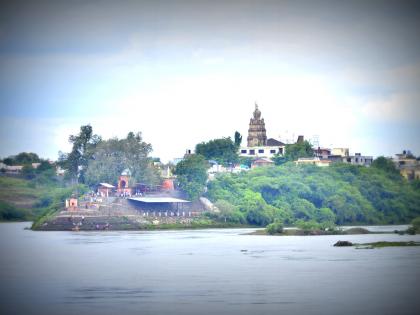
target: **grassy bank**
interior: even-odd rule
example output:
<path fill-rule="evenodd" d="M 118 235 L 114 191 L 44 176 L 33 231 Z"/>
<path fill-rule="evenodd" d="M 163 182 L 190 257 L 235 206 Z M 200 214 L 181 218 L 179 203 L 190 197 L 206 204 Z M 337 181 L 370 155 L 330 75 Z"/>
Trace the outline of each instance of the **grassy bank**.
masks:
<path fill-rule="evenodd" d="M 49 190 L 45 187 L 35 185 L 29 180 L 19 178 L 0 176 L 0 221 L 24 221 L 33 220 L 41 214 L 42 210 L 37 207 L 37 203 L 42 196 Z"/>
<path fill-rule="evenodd" d="M 22 178 L 4 176 L 0 176 L 0 221 L 34 221 L 35 226 L 39 225 L 57 212 L 64 204 L 65 199 L 69 197 L 77 187 L 75 186 L 62 187 L 58 182 L 46 182 L 40 183 L 36 181 Z M 86 188 L 82 186 L 78 186 L 79 191 L 84 191 Z"/>

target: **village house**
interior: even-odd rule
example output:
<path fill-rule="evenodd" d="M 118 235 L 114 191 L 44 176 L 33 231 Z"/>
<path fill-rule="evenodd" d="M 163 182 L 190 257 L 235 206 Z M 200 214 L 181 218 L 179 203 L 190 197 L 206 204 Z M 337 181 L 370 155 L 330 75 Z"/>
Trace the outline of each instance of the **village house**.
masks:
<path fill-rule="evenodd" d="M 257 159 L 253 161 L 251 165 L 251 169 L 258 167 L 261 167 L 274 165 L 274 163 L 271 159 L 265 158 L 257 158 Z"/>
<path fill-rule="evenodd" d="M 333 148 L 330 155 L 327 155 L 326 159 L 333 163 L 343 163 L 355 165 L 359 165 L 368 167 L 372 164 L 373 160 L 373 156 L 365 156 L 360 153 L 355 153 L 355 155 L 350 155 L 349 148 Z M 325 159 L 325 155 L 328 151 L 328 149 L 319 149 L 315 151 L 315 155 L 321 159 Z"/>
<path fill-rule="evenodd" d="M 1 163 L 0 168 L 2 171 L 3 172 L 7 174 L 20 174 L 23 168 L 23 166 L 21 165 L 7 165 L 3 163 Z"/>
<path fill-rule="evenodd" d="M 321 158 L 319 159 L 327 160 L 328 158 L 331 154 L 331 149 L 318 147 L 319 148 L 314 149 L 314 152 L 315 156 Z"/>
<path fill-rule="evenodd" d="M 336 156 L 346 157 L 349 156 L 349 148 L 333 148 L 331 151 L 331 155 Z"/>
<path fill-rule="evenodd" d="M 355 153 L 355 155 L 353 156 L 347 156 L 342 158 L 342 162 L 345 163 L 354 165 L 369 166 L 371 165 L 373 161 L 373 157 L 371 156 L 364 156 L 360 154 L 362 153 Z"/>
<path fill-rule="evenodd" d="M 296 165 L 315 165 L 321 167 L 326 167 L 330 165 L 332 161 L 321 159 L 318 157 L 308 157 L 306 158 L 300 158 L 296 161 L 295 162 Z"/>
<path fill-rule="evenodd" d="M 400 154 L 396 154 L 394 158 L 393 157 L 393 161 L 396 167 L 400 172 L 401 175 L 408 180 L 420 179 L 420 161 L 419 161 L 412 155 L 410 151 L 404 151 Z"/>

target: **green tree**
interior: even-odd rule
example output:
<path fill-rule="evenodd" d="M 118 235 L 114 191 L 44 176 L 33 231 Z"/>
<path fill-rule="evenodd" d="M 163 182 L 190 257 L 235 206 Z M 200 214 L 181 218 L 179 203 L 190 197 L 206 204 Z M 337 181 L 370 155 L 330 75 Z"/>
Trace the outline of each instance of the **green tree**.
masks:
<path fill-rule="evenodd" d="M 309 142 L 305 140 L 305 141 L 292 144 L 286 144 L 284 157 L 289 161 L 294 161 L 298 159 L 299 158 L 308 157 L 312 157 L 314 156 L 314 152 L 312 146 Z"/>
<path fill-rule="evenodd" d="M 0 200 L 0 221 L 20 220 L 24 220 L 28 216 L 28 212 L 22 209 L 16 207 L 4 201 Z"/>
<path fill-rule="evenodd" d="M 242 140 L 242 135 L 237 131 L 235 131 L 234 138 L 234 143 L 237 149 L 240 147 Z"/>
<path fill-rule="evenodd" d="M 187 157 L 176 165 L 174 173 L 177 177 L 177 181 L 179 186 L 182 190 L 186 192 L 190 200 L 195 200 L 203 193 L 205 189 L 208 176 L 207 174 L 207 170 L 209 166 L 205 158 L 201 155 L 197 154 L 194 154 Z"/>
<path fill-rule="evenodd" d="M 217 215 L 218 219 L 219 219 L 225 222 L 240 223 L 246 223 L 246 220 L 242 212 L 239 211 L 239 208 L 224 200 L 219 200 L 214 204 L 220 211 L 219 215 L 218 213 Z"/>
<path fill-rule="evenodd" d="M 272 218 L 269 213 L 263 209 L 252 209 L 247 212 L 247 217 L 246 215 L 247 220 L 250 224 L 254 224 L 260 226 L 265 226 L 271 222 L 272 222 Z"/>
<path fill-rule="evenodd" d="M 394 162 L 390 159 L 380 156 L 373 161 L 371 167 L 373 167 L 381 170 L 392 175 L 398 176 L 399 175 L 399 171 L 396 168 Z"/>
<path fill-rule="evenodd" d="M 226 174 L 217 177 L 208 184 L 207 196 L 214 202 L 224 200 L 238 207 L 250 223 L 257 224 L 266 221 L 270 224 L 275 217 L 288 224 L 294 224 L 295 220 L 314 221 L 319 223 L 321 227 L 329 227 L 335 224 L 346 224 L 363 223 L 367 224 L 386 223 L 390 224 L 407 223 L 415 217 L 420 216 L 420 191 L 415 184 L 402 180 L 400 176 L 392 176 L 380 169 L 373 167 L 366 167 L 336 163 L 327 168 L 322 168 L 314 166 L 297 166 L 291 161 L 280 166 L 265 168 L 258 168 L 245 173 L 237 174 Z"/>
<path fill-rule="evenodd" d="M 36 153 L 26 152 L 22 152 L 14 156 L 10 156 L 4 159 L 3 163 L 7 165 L 26 165 L 40 162 L 41 160 L 37 154 Z"/>
<path fill-rule="evenodd" d="M 196 145 L 195 152 L 200 155 L 204 156 L 206 160 L 215 160 L 220 163 L 226 166 L 238 161 L 238 155 L 237 148 L 236 144 L 232 141 L 230 137 L 224 138 L 211 140 L 207 142 L 203 142 Z"/>
<path fill-rule="evenodd" d="M 87 169 L 87 165 L 92 158 L 96 148 L 97 144 L 101 142 L 101 138 L 97 135 L 94 135 L 92 127 L 90 125 L 80 126 L 80 131 L 78 135 L 71 135 L 69 138 L 69 142 L 73 145 L 71 153 L 65 154 L 60 153 L 59 161 L 59 165 L 65 169 L 70 177 L 77 181 L 84 183 L 85 181 L 85 173 Z"/>
<path fill-rule="evenodd" d="M 238 163 L 240 163 L 240 164 L 248 166 L 250 169 L 251 167 L 251 163 L 252 165 L 253 158 L 249 157 L 239 157 L 238 159 Z"/>
<path fill-rule="evenodd" d="M 284 156 L 280 155 L 278 153 L 276 154 L 272 157 L 272 159 L 275 165 L 281 165 L 289 161 L 289 159 Z"/>
<path fill-rule="evenodd" d="M 274 222 L 266 226 L 266 232 L 271 235 L 278 234 L 283 232 L 283 223 L 280 221 L 279 220 L 275 220 Z"/>
<path fill-rule="evenodd" d="M 148 156 L 152 150 L 151 144 L 144 142 L 140 132 L 137 133 L 129 132 L 125 139 L 112 138 L 108 140 L 104 140 L 97 144 L 93 153 L 94 157 L 88 163 L 85 175 L 86 183 L 92 186 L 102 182 L 112 183 L 115 184 L 119 176 L 125 169 L 129 169 L 131 173 L 131 185 L 135 182 L 139 182 L 147 184 L 157 184 L 161 181 L 158 171 L 153 165 L 153 159 Z"/>
<path fill-rule="evenodd" d="M 31 166 L 33 165 L 27 164 L 29 165 L 24 165 L 22 169 L 22 174 L 26 179 L 30 179 L 30 180 L 35 178 L 36 176 L 36 170 Z"/>
<path fill-rule="evenodd" d="M 420 217 L 418 217 L 414 219 L 411 222 L 411 224 L 416 234 L 420 233 Z"/>

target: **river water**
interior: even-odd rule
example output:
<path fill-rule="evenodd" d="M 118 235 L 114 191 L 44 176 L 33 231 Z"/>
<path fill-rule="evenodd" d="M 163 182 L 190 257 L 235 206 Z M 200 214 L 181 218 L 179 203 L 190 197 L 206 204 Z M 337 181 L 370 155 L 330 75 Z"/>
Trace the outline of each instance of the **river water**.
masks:
<path fill-rule="evenodd" d="M 336 236 L 292 236 L 288 237 L 244 235 L 250 229 L 132 232 L 35 232 L 23 229 L 31 223 L 1 223 L 0 228 L 0 314 L 121 314 L 307 314 L 418 314 L 420 307 L 419 291 L 420 287 L 420 247 L 395 247 L 376 249 L 337 248 L 332 246 L 338 240 L 357 242 L 408 240 L 420 241 L 420 235 L 412 236 L 391 234 Z"/>

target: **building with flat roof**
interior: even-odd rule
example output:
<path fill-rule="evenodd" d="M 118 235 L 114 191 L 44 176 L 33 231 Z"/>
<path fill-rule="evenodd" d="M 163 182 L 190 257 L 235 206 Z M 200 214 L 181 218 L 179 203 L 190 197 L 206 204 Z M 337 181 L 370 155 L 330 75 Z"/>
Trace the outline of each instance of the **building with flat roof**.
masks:
<path fill-rule="evenodd" d="M 342 157 L 342 162 L 354 165 L 369 166 L 371 165 L 373 161 L 373 157 L 371 156 L 364 156 L 360 154 L 362 153 L 355 153 L 355 155 L 354 156 L 350 156 L 350 155 Z"/>
<path fill-rule="evenodd" d="M 295 162 L 296 165 L 314 165 L 322 167 L 326 167 L 330 165 L 332 161 L 321 159 L 318 157 L 309 157 L 307 158 L 300 158 L 296 161 Z"/>

